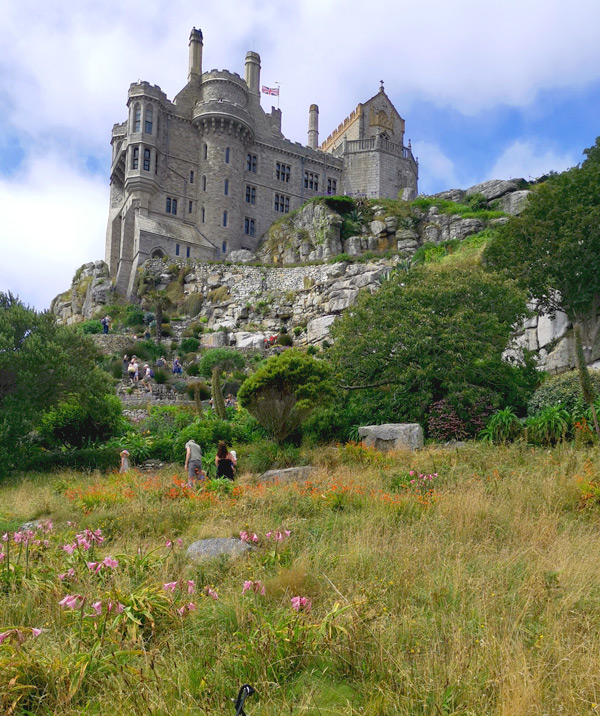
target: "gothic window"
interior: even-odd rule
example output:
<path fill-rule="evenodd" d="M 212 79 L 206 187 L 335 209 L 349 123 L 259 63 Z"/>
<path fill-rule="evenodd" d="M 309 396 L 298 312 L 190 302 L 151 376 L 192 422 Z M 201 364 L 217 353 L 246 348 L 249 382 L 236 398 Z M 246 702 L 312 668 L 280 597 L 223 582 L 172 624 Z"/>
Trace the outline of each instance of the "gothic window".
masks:
<path fill-rule="evenodd" d="M 206 160 L 207 160 L 208 151 L 208 147 L 206 143 L 205 143 L 203 147 L 203 159 Z"/>
<path fill-rule="evenodd" d="M 336 179 L 330 178 L 328 178 L 327 183 L 327 194 L 330 195 L 335 195 L 337 191 L 337 183 Z"/>
<path fill-rule="evenodd" d="M 276 164 L 276 179 L 284 182 L 289 183 L 290 179 L 291 167 L 288 165 L 278 162 Z"/>
<path fill-rule="evenodd" d="M 166 200 L 166 213 L 172 214 L 175 215 L 177 214 L 177 199 L 171 197 L 167 197 Z"/>
<path fill-rule="evenodd" d="M 224 211 L 223 214 L 223 227 L 227 227 L 228 214 L 227 211 Z"/>
<path fill-rule="evenodd" d="M 189 181 L 191 185 L 192 184 L 194 183 L 194 172 L 192 169 L 190 172 L 190 177 Z"/>
<path fill-rule="evenodd" d="M 146 171 L 150 171 L 151 155 L 151 150 L 148 148 L 144 148 L 143 157 L 143 169 Z"/>
<path fill-rule="evenodd" d="M 226 179 L 224 181 L 224 194 L 226 197 L 229 193 L 229 181 L 230 180 Z"/>
<path fill-rule="evenodd" d="M 206 191 L 207 187 L 207 180 L 206 175 L 203 175 L 202 180 L 202 190 L 205 191 Z"/>
<path fill-rule="evenodd" d="M 139 104 L 136 104 L 134 108 L 134 125 L 133 132 L 141 132 L 141 108 Z"/>
<path fill-rule="evenodd" d="M 289 213 L 289 209 L 290 203 L 289 197 L 285 196 L 281 194 L 275 194 L 275 198 L 274 207 L 275 211 L 282 213 Z"/>
<path fill-rule="evenodd" d="M 318 192 L 318 183 L 319 175 L 309 171 L 305 171 L 304 178 L 304 187 Z"/>
<path fill-rule="evenodd" d="M 132 152 L 131 169 L 138 169 L 139 163 L 139 148 L 135 147 Z"/>
<path fill-rule="evenodd" d="M 221 250 L 224 255 L 227 251 L 227 241 L 223 241 L 222 244 Z"/>
<path fill-rule="evenodd" d="M 250 218 L 246 217 L 244 223 L 244 232 L 246 235 L 253 236 L 255 235 L 255 220 Z"/>
<path fill-rule="evenodd" d="M 226 147 L 225 152 L 225 163 L 229 163 L 230 159 L 230 148 L 228 147 Z"/>
<path fill-rule="evenodd" d="M 257 156 L 252 154 L 247 154 L 247 171 L 252 171 L 250 172 L 256 173 L 257 171 Z"/>
<path fill-rule="evenodd" d="M 145 113 L 145 126 L 144 131 L 148 134 L 152 134 L 153 122 L 153 109 L 151 105 L 147 105 Z"/>
<path fill-rule="evenodd" d="M 245 202 L 254 205 L 256 202 L 256 187 L 250 185 L 246 185 L 246 193 Z"/>

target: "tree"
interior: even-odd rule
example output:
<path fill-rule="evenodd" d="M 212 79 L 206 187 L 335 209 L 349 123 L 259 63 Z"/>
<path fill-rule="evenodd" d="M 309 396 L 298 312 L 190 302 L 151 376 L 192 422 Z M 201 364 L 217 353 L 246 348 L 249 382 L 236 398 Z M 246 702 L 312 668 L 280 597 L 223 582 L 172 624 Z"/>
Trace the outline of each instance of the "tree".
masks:
<path fill-rule="evenodd" d="M 0 470 L 13 467 L 20 448 L 27 443 L 28 435 L 39 423 L 43 412 L 63 401 L 77 401 L 84 407 L 112 391 L 111 378 L 96 365 L 97 350 L 91 339 L 74 328 L 57 325 L 54 316 L 27 308 L 12 295 L 0 293 Z"/>
<path fill-rule="evenodd" d="M 505 362 L 502 357 L 510 337 L 512 325 L 526 313 L 525 294 L 511 282 L 488 273 L 475 263 L 470 266 L 441 263 L 417 267 L 408 272 L 395 272 L 376 294 L 362 293 L 352 308 L 333 324 L 331 331 L 334 343 L 329 353 L 336 375 L 336 383 L 343 391 L 360 392 L 359 402 L 370 407 L 372 421 L 395 419 L 422 422 L 432 404 L 447 398 L 456 411 L 465 415 L 475 406 L 485 402 L 497 408 L 501 403 L 524 407 L 526 395 L 536 381 L 532 365 L 522 367 Z"/>
<path fill-rule="evenodd" d="M 198 365 L 200 374 L 207 378 L 211 377 L 211 387 L 213 403 L 216 415 L 221 419 L 226 419 L 226 410 L 222 392 L 220 377 L 222 372 L 228 372 L 238 369 L 243 369 L 245 362 L 243 355 L 237 351 L 220 348 L 216 348 L 208 351 L 203 355 Z"/>
<path fill-rule="evenodd" d="M 281 442 L 295 430 L 310 414 L 318 404 L 329 399 L 333 392 L 331 381 L 331 368 L 325 361 L 314 358 L 295 349 L 291 349 L 270 358 L 252 375 L 244 381 L 238 393 L 239 404 L 247 409 L 274 438 L 277 442 Z"/>
<path fill-rule="evenodd" d="M 145 305 L 149 308 L 154 308 L 155 312 L 155 321 L 156 327 L 155 331 L 156 339 L 159 344 L 162 340 L 163 311 L 170 305 L 170 301 L 165 290 L 151 290 L 144 298 Z"/>
<path fill-rule="evenodd" d="M 583 165 L 552 177 L 532 193 L 525 209 L 519 217 L 512 218 L 499 232 L 484 252 L 484 261 L 491 269 L 503 271 L 521 284 L 542 309 L 549 311 L 563 311 L 575 325 L 580 325 L 585 361 L 589 363 L 600 328 L 600 137 L 594 147 L 585 150 L 587 158 Z"/>

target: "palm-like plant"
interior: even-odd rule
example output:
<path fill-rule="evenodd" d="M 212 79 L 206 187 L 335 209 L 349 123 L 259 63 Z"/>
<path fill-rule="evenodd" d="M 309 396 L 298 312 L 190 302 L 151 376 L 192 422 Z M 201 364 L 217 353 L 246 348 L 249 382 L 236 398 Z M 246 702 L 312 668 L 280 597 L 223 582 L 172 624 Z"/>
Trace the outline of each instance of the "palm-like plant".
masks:
<path fill-rule="evenodd" d="M 226 419 L 226 410 L 221 387 L 221 373 L 224 371 L 230 372 L 237 369 L 243 369 L 245 362 L 243 355 L 235 350 L 229 350 L 221 348 L 217 348 L 208 351 L 204 354 L 198 365 L 200 374 L 207 378 L 211 377 L 211 387 L 214 410 L 218 418 Z"/>

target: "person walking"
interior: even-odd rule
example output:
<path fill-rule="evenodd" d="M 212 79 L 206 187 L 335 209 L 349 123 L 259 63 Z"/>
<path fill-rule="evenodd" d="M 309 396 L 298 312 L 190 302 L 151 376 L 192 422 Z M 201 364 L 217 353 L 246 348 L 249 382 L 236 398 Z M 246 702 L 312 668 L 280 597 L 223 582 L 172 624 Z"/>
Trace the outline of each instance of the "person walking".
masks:
<path fill-rule="evenodd" d="M 153 370 L 150 368 L 148 364 L 145 364 L 144 369 L 144 375 L 141 381 L 142 384 L 148 389 L 151 394 L 153 393 L 152 386 L 152 380 L 154 376 Z"/>
<path fill-rule="evenodd" d="M 221 440 L 218 444 L 217 453 L 215 459 L 215 464 L 217 468 L 217 477 L 225 478 L 230 480 L 234 479 L 236 459 L 234 455 L 229 451 L 225 442 Z"/>
<path fill-rule="evenodd" d="M 202 453 L 201 448 L 194 440 L 190 440 L 185 445 L 186 449 L 185 470 L 187 471 L 189 488 L 195 486 L 194 480 L 201 481 L 205 479 L 206 474 L 202 469 Z"/>
<path fill-rule="evenodd" d="M 121 461 L 119 473 L 127 473 L 130 469 L 129 455 L 129 451 L 125 449 L 120 453 Z"/>

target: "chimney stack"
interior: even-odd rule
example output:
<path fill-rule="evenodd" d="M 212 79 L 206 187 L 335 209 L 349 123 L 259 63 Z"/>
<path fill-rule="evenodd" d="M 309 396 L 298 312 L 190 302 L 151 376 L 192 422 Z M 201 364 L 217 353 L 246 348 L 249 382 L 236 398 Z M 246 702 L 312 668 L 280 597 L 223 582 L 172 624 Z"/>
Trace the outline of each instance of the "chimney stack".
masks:
<path fill-rule="evenodd" d="M 309 111 L 308 138 L 308 146 L 313 149 L 318 149 L 318 119 L 319 109 L 316 104 L 311 104 Z"/>
<path fill-rule="evenodd" d="M 199 79 L 202 74 L 202 64 L 203 36 L 201 30 L 193 28 L 190 34 L 189 43 L 189 58 L 188 81 L 189 82 L 193 79 Z"/>
<path fill-rule="evenodd" d="M 257 53 L 249 50 L 246 55 L 245 64 L 245 80 L 251 94 L 257 95 L 260 98 L 260 71 L 261 67 L 260 62 L 260 55 Z"/>

